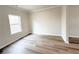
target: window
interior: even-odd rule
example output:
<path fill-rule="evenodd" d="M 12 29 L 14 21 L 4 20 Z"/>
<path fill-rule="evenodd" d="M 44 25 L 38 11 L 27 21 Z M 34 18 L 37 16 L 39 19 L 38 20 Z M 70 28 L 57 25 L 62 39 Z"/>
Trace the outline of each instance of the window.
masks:
<path fill-rule="evenodd" d="M 21 24 L 21 17 L 20 16 L 12 15 L 8 15 L 9 19 L 10 26 L 11 34 L 14 34 L 22 31 Z"/>

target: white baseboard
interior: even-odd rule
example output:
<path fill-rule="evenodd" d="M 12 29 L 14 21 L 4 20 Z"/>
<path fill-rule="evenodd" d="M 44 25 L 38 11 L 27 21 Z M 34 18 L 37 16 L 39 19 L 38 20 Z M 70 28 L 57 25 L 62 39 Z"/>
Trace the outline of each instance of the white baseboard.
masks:
<path fill-rule="evenodd" d="M 43 35 L 49 35 L 54 36 L 58 36 L 62 37 L 63 41 L 67 44 L 69 44 L 69 40 L 68 42 L 62 35 L 55 34 L 43 33 L 34 33 L 32 34 Z"/>
<path fill-rule="evenodd" d="M 62 36 L 63 41 L 67 44 L 69 44 L 69 39 Z"/>
<path fill-rule="evenodd" d="M 32 34 L 42 35 L 46 35 L 57 36 L 62 36 L 58 34 L 54 34 L 44 33 L 34 33 Z"/>
<path fill-rule="evenodd" d="M 16 40 L 13 40 L 7 43 L 8 43 L 0 47 L 1 50 L 3 48 L 6 46 L 16 41 Z M 17 39 L 18 40 L 18 39 Z"/>
<path fill-rule="evenodd" d="M 79 38 L 79 36 L 75 35 L 71 35 L 68 37 L 74 37 Z"/>
<path fill-rule="evenodd" d="M 18 40 L 18 39 L 20 39 L 21 37 L 18 38 L 14 40 L 12 40 L 6 44 L 5 44 L 3 46 L 0 46 L 0 49 L 4 48 L 6 46 Z M 24 36 L 29 34 L 29 33 L 25 34 Z M 23 37 L 23 36 L 22 37 Z"/>

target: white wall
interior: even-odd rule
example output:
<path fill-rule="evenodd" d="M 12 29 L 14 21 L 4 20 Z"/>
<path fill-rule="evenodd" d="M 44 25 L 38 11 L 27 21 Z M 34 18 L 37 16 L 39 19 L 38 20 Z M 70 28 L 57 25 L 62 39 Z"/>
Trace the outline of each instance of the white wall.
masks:
<path fill-rule="evenodd" d="M 54 7 L 56 8 L 46 9 L 48 10 L 39 11 L 32 13 L 32 23 L 33 33 L 40 34 L 51 35 L 55 35 L 60 36 L 61 34 L 61 7 Z"/>
<path fill-rule="evenodd" d="M 69 6 L 69 19 L 68 17 L 69 21 L 69 33 L 70 35 L 68 36 L 73 37 L 78 37 L 79 39 L 79 6 Z"/>
<path fill-rule="evenodd" d="M 17 9 L 12 8 L 7 6 L 0 6 L 0 48 L 1 48 L 13 42 L 22 37 L 31 32 L 30 25 L 28 12 L 24 13 L 26 12 L 20 11 Z M 8 14 L 18 15 L 21 16 L 22 24 L 22 32 L 18 33 L 14 35 L 11 35 L 10 32 L 10 27 L 9 23 Z"/>
<path fill-rule="evenodd" d="M 67 6 L 62 6 L 62 16 L 61 17 L 62 21 L 61 25 L 62 25 L 61 29 L 62 27 L 61 31 L 62 30 L 61 34 L 63 39 L 65 42 L 65 43 L 69 43 L 68 37 L 68 33 L 67 20 Z"/>

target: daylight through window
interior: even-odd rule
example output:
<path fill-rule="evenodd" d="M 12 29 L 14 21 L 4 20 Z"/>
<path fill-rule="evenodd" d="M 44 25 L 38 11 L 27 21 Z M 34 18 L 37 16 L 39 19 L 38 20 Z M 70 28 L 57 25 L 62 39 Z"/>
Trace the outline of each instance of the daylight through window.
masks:
<path fill-rule="evenodd" d="M 11 34 L 14 34 L 22 31 L 21 24 L 21 17 L 20 16 L 12 15 L 8 15 L 9 19 L 10 28 L 11 32 Z"/>

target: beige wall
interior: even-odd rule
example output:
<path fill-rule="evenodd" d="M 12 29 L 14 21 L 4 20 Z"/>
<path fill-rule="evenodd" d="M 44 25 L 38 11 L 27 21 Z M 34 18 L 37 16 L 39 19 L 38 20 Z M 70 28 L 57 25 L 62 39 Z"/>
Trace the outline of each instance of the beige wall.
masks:
<path fill-rule="evenodd" d="M 75 37 L 79 37 L 79 6 L 68 6 L 69 10 L 69 18 L 68 16 L 69 24 L 69 33 L 70 35 L 68 36 Z"/>
<path fill-rule="evenodd" d="M 39 34 L 43 34 L 47 35 L 45 34 L 50 35 L 56 35 L 60 36 L 61 34 L 61 7 L 54 7 L 56 8 L 46 9 L 48 10 L 39 11 L 32 13 L 32 23 L 33 33 Z"/>
<path fill-rule="evenodd" d="M 29 19 L 29 15 L 28 12 L 24 12 L 20 11 L 17 9 L 12 8 L 7 6 L 0 6 L 0 48 L 1 48 L 13 42 L 22 37 L 31 32 Z M 22 24 L 22 32 L 12 35 L 10 33 L 10 27 L 9 23 L 8 14 L 18 15 L 21 16 Z"/>

